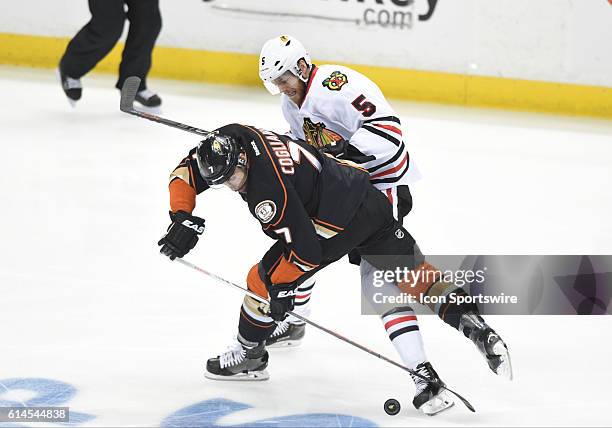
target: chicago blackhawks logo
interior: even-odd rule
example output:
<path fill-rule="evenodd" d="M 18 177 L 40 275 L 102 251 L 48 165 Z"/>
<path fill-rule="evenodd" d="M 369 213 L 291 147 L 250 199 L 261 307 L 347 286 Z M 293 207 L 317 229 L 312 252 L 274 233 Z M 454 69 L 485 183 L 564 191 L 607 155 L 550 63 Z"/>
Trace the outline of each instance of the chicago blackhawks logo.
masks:
<path fill-rule="evenodd" d="M 330 90 L 339 91 L 344 84 L 348 83 L 347 76 L 339 71 L 334 71 L 331 75 L 322 82 L 322 85 Z"/>
<path fill-rule="evenodd" d="M 326 129 L 325 123 L 314 123 L 308 118 L 304 118 L 303 129 L 308 144 L 317 148 L 321 148 L 326 145 L 342 140 L 341 136 L 333 131 Z"/>
<path fill-rule="evenodd" d="M 255 208 L 255 213 L 258 219 L 264 224 L 270 222 L 273 218 L 276 213 L 276 206 L 274 202 L 270 200 L 266 200 L 259 203 Z"/>

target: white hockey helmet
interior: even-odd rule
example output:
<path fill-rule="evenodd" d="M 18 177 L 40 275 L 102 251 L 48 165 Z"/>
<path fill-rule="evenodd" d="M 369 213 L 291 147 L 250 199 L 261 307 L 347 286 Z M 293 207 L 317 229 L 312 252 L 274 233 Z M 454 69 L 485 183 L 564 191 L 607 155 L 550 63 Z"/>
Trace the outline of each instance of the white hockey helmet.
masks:
<path fill-rule="evenodd" d="M 259 72 L 259 76 L 270 93 L 275 95 L 280 92 L 278 88 L 272 81 L 289 71 L 306 83 L 307 79 L 303 76 L 298 64 L 299 60 L 303 59 L 310 69 L 312 62 L 309 54 L 301 43 L 293 37 L 288 35 L 282 35 L 267 41 L 262 48 L 260 55 Z"/>

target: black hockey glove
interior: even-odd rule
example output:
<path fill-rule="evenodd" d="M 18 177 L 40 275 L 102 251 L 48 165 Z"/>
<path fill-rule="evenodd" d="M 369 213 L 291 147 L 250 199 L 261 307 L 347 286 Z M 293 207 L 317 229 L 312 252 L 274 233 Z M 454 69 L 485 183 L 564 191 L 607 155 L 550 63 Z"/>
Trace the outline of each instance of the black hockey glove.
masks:
<path fill-rule="evenodd" d="M 166 235 L 157 244 L 162 246 L 160 252 L 173 260 L 177 257 L 181 258 L 187 254 L 190 250 L 194 248 L 198 240 L 198 236 L 203 233 L 205 226 L 205 220 L 201 218 L 192 215 L 184 211 L 179 211 L 175 213 L 169 213 L 173 222 L 168 228 Z"/>
<path fill-rule="evenodd" d="M 272 284 L 268 279 L 266 285 L 270 298 L 270 311 L 269 316 L 276 321 L 282 321 L 286 316 L 288 311 L 292 311 L 294 308 L 294 301 L 297 288 L 297 283 Z"/>
<path fill-rule="evenodd" d="M 346 157 L 348 146 L 348 142 L 343 139 L 338 141 L 328 144 L 322 147 L 321 150 L 323 153 L 327 153 L 337 158 L 342 158 Z"/>

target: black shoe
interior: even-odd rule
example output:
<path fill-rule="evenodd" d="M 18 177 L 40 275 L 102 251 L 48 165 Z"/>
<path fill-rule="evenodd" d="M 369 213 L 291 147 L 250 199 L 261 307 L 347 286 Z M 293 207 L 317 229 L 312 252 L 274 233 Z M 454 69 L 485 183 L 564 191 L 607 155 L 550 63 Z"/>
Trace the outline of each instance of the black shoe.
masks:
<path fill-rule="evenodd" d="M 227 351 L 216 357 L 208 360 L 206 366 L 205 377 L 214 380 L 239 380 L 254 381 L 267 380 L 269 376 L 266 369 L 268 362 L 268 353 L 263 342 L 254 348 L 248 348 L 238 341 L 229 347 Z"/>
<path fill-rule="evenodd" d="M 284 347 L 292 347 L 299 346 L 305 334 L 305 323 L 295 324 L 285 321 L 280 321 L 271 336 L 266 340 L 266 346 L 275 348 Z"/>
<path fill-rule="evenodd" d="M 143 105 L 143 106 L 152 108 L 160 106 L 162 102 L 161 98 L 156 94 L 148 89 L 145 89 L 138 92 L 135 97 L 135 101 L 136 101 Z"/>
<path fill-rule="evenodd" d="M 507 346 L 500 337 L 493 329 L 489 327 L 481 316 L 473 312 L 469 312 L 462 315 L 460 321 L 459 330 L 475 344 L 481 353 L 486 359 L 491 370 L 496 374 L 511 380 L 513 376 L 511 362 Z"/>
<path fill-rule="evenodd" d="M 442 381 L 429 362 L 425 362 L 418 365 L 415 370 L 419 374 L 426 378 L 438 382 L 436 383 L 431 383 L 420 377 L 410 374 L 413 380 L 417 389 L 413 401 L 414 407 L 426 414 L 432 416 L 453 406 L 454 402 L 451 398 L 447 391 L 440 387 L 446 385 Z"/>
<path fill-rule="evenodd" d="M 82 93 L 82 87 L 80 79 L 75 79 L 66 75 L 60 67 L 58 70 L 59 76 L 63 91 L 73 106 L 76 101 L 80 100 Z"/>

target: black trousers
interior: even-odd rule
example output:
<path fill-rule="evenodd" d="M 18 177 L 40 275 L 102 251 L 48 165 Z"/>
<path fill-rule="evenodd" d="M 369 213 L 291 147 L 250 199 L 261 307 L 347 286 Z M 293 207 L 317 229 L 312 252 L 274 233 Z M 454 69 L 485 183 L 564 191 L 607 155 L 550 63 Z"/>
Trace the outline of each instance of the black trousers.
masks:
<path fill-rule="evenodd" d="M 146 77 L 151 67 L 151 54 L 162 25 L 161 16 L 159 8 L 159 0 L 88 0 L 89 6 L 92 16 L 91 20 L 80 30 L 70 42 L 60 62 L 60 67 L 65 74 L 73 78 L 80 78 L 88 72 L 111 51 L 121 36 L 126 18 L 130 21 L 128 34 L 119 69 L 119 76 L 116 87 L 121 88 L 126 78 L 130 76 L 137 76 L 142 79 L 140 90 L 146 89 Z"/>
<path fill-rule="evenodd" d="M 397 186 L 398 210 L 398 221 L 400 225 L 403 225 L 403 219 L 411 210 L 413 205 L 413 201 L 409 186 L 405 185 Z M 358 266 L 361 264 L 361 256 L 359 250 L 355 249 L 348 254 L 348 258 L 350 263 Z"/>

